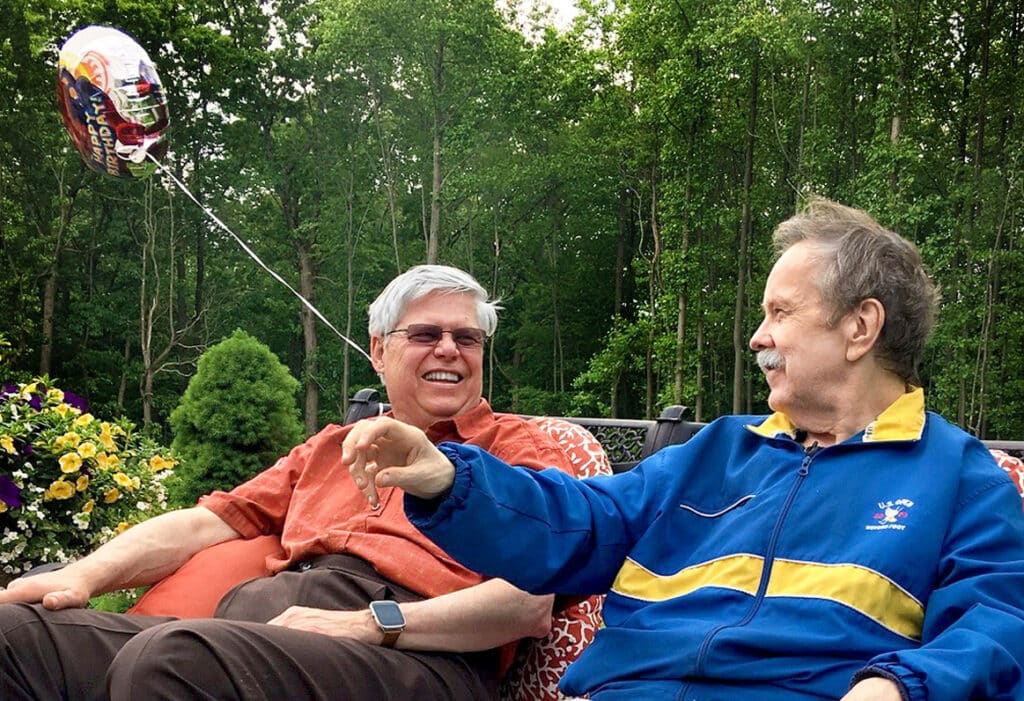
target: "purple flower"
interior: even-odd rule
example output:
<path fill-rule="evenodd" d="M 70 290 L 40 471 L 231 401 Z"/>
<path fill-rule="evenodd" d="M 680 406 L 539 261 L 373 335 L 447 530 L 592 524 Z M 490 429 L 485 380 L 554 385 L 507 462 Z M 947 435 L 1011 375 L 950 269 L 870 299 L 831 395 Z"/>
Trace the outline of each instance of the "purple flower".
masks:
<path fill-rule="evenodd" d="M 83 413 L 87 412 L 87 403 L 85 399 L 75 393 L 68 391 L 64 391 L 64 402 L 73 407 L 78 409 Z"/>
<path fill-rule="evenodd" d="M 20 508 L 22 505 L 20 498 L 21 489 L 16 485 L 8 475 L 4 474 L 0 474 L 0 501 L 2 501 L 10 508 Z"/>
<path fill-rule="evenodd" d="M 84 414 L 87 410 L 87 403 L 85 399 L 78 395 L 69 391 L 64 391 L 64 403 L 78 409 Z M 16 398 L 19 394 L 19 390 L 17 386 L 9 383 L 4 385 L 0 393 L 0 404 L 4 403 L 11 398 Z M 28 402 L 29 406 L 36 411 L 42 410 L 43 395 L 40 393 L 31 394 L 30 400 Z"/>
<path fill-rule="evenodd" d="M 0 392 L 0 399 L 7 401 L 15 400 L 19 395 L 19 388 L 13 384 L 6 384 Z M 28 403 L 30 407 L 36 411 L 42 410 L 42 397 L 38 394 L 32 394 Z"/>

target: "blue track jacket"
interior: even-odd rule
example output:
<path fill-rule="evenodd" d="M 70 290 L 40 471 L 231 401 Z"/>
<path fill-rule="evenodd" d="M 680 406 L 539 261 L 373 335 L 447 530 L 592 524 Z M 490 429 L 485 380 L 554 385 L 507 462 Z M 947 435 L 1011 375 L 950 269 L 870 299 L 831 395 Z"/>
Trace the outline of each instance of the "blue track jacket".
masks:
<path fill-rule="evenodd" d="M 862 676 L 886 676 L 898 682 L 909 701 L 1024 700 L 1024 520 L 1017 491 L 981 443 L 924 408 L 923 392 L 918 388 L 902 396 L 861 433 L 835 446 L 807 450 L 793 439 L 794 427 L 784 415 L 726 417 L 711 423 L 686 444 L 666 448 L 625 474 L 577 481 L 558 471 L 513 469 L 473 446 L 441 444 L 456 467 L 455 484 L 446 499 L 425 501 L 406 495 L 406 511 L 413 523 L 463 564 L 535 593 L 608 594 L 604 608 L 605 627 L 561 681 L 568 694 L 590 693 L 595 701 L 836 701 Z"/>

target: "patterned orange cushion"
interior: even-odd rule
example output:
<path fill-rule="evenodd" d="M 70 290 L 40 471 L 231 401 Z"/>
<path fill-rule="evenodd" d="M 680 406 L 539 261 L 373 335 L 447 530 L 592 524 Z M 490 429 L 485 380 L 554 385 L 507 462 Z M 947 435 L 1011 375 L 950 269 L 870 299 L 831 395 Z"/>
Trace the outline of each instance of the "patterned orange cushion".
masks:
<path fill-rule="evenodd" d="M 1018 490 L 1022 496 L 1022 506 L 1024 506 L 1024 461 L 1001 450 L 994 449 L 990 451 L 998 464 L 1009 474 Z"/>

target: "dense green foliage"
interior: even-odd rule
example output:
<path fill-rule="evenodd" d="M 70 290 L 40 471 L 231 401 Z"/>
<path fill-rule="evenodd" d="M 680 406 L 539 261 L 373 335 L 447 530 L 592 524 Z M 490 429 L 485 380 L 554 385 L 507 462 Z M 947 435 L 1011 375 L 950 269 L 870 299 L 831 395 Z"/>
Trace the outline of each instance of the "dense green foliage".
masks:
<path fill-rule="evenodd" d="M 205 347 L 238 326 L 268 345 L 299 379 L 306 432 L 339 417 L 353 389 L 378 382 L 367 361 L 307 313 L 166 180 L 124 181 L 86 171 L 63 131 L 53 97 L 57 47 L 75 28 L 94 22 L 126 29 L 151 53 L 171 97 L 169 169 L 343 332 L 366 348 L 366 304 L 398 270 L 432 259 L 468 269 L 505 301 L 502 323 L 487 356 L 485 391 L 496 407 L 512 411 L 650 416 L 666 403 L 689 403 L 700 418 L 764 408 L 765 386 L 745 344 L 757 323 L 772 228 L 812 192 L 863 208 L 918 243 L 943 290 L 944 304 L 923 373 L 931 407 L 986 438 L 1024 438 L 1024 254 L 1021 250 L 1024 0 L 982 3 L 773 0 L 624 0 L 586 5 L 573 28 L 561 33 L 528 19 L 523 27 L 487 0 L 109 0 L 0 0 L 0 296 L 5 356 L 21 376 L 48 373 L 104 414 L 123 414 L 161 431 Z"/>
<path fill-rule="evenodd" d="M 230 489 L 265 469 L 300 440 L 302 433 L 295 397 L 298 383 L 268 347 L 241 330 L 236 330 L 231 336 L 210 348 L 199 358 L 197 372 L 191 379 L 178 407 L 171 413 L 170 422 L 174 437 L 171 449 L 181 458 L 181 464 L 175 474 L 167 480 L 168 496 L 172 503 L 183 506 L 191 505 L 202 495 L 217 489 Z"/>

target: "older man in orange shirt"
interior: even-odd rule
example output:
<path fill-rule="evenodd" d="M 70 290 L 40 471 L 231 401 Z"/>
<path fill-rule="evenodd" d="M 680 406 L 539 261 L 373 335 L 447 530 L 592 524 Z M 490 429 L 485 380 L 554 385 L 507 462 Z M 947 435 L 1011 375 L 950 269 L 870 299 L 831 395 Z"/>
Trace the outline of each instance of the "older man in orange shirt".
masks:
<path fill-rule="evenodd" d="M 329 426 L 245 484 L 204 497 L 196 507 L 162 515 L 138 526 L 65 569 L 14 581 L 0 600 L 0 642 L 0 687 L 3 699 L 146 699 L 436 699 L 440 701 L 495 698 L 495 655 L 484 652 L 523 637 L 544 635 L 550 623 L 551 597 L 533 597 L 500 580 L 486 580 L 455 562 L 407 522 L 400 489 L 381 490 L 372 506 L 339 468 L 340 446 L 350 427 Z M 570 461 L 552 439 L 518 417 L 494 413 L 481 397 L 483 345 L 497 325 L 496 307 L 479 284 L 463 271 L 443 266 L 419 266 L 394 279 L 370 307 L 371 357 L 386 385 L 394 418 L 424 430 L 432 440 L 475 444 L 514 464 L 538 468 L 555 466 L 572 473 Z M 239 585 L 220 602 L 216 618 L 187 620 L 82 611 L 90 597 L 107 591 L 157 582 L 206 547 L 232 539 L 253 537 L 279 533 L 284 554 L 267 561 L 274 575 Z"/>

